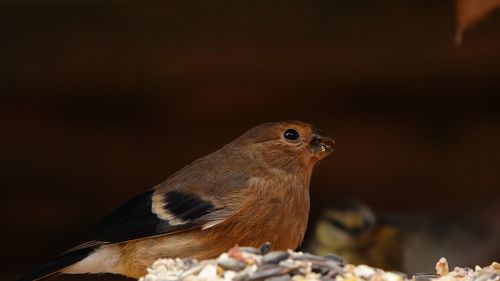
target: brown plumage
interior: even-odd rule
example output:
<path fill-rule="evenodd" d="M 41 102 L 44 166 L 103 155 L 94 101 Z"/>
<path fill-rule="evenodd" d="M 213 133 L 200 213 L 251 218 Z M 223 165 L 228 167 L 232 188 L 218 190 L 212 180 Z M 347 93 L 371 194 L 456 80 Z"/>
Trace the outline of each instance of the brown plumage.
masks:
<path fill-rule="evenodd" d="M 309 208 L 309 184 L 313 168 L 317 162 L 332 152 L 333 140 L 309 124 L 297 121 L 264 123 L 252 129 L 220 149 L 191 163 L 148 192 L 129 201 L 113 213 L 98 226 L 90 241 L 72 249 L 41 270 L 19 280 L 32 280 L 58 272 L 67 273 L 92 273 L 109 272 L 137 278 L 145 274 L 147 268 L 158 258 L 173 257 L 185 257 L 201 259 L 214 257 L 237 244 L 244 246 L 258 246 L 268 241 L 272 243 L 274 249 L 284 250 L 298 247 L 303 238 L 307 223 Z"/>

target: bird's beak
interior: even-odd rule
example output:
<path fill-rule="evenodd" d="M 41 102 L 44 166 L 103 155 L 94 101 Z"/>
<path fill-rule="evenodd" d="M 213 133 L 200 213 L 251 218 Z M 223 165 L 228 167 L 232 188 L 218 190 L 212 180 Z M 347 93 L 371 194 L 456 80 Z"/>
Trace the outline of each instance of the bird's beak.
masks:
<path fill-rule="evenodd" d="M 310 144 L 311 152 L 320 159 L 321 159 L 333 152 L 333 146 L 335 143 L 335 141 L 324 133 L 325 132 L 318 131 L 314 131 L 312 135 L 311 136 Z"/>

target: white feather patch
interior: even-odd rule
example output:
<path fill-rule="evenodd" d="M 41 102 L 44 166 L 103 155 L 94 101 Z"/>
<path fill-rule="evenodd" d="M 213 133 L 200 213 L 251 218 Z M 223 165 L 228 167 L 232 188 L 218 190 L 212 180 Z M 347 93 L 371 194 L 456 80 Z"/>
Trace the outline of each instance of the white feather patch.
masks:
<path fill-rule="evenodd" d="M 171 225 L 177 225 L 184 224 L 187 222 L 177 217 L 173 214 L 168 211 L 164 206 L 165 199 L 165 195 L 163 194 L 156 194 L 152 196 L 152 213 L 156 214 L 159 218 L 167 221 Z"/>
<path fill-rule="evenodd" d="M 87 257 L 80 261 L 72 265 L 65 268 L 60 272 L 70 274 L 97 273 L 102 273 L 106 272 L 113 273 L 118 273 L 116 270 L 117 267 L 121 258 L 121 252 L 119 247 L 115 245 L 105 245 L 100 247 L 95 251 Z"/>

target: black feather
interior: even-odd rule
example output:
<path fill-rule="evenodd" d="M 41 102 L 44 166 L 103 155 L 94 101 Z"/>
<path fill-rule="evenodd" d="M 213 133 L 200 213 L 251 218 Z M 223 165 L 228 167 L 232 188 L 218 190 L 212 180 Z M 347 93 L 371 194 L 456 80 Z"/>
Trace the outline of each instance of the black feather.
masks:
<path fill-rule="evenodd" d="M 167 221 L 159 219 L 156 215 L 152 214 L 149 217 L 133 220 L 114 226 L 102 230 L 98 232 L 96 232 L 91 236 L 93 241 L 101 241 L 101 244 L 117 243 L 132 240 L 156 236 L 167 233 L 172 233 L 190 229 L 196 226 L 192 223 L 188 223 L 177 225 L 170 225 Z"/>
<path fill-rule="evenodd" d="M 187 222 L 186 223 L 173 225 L 166 220 L 160 219 L 156 214 L 152 213 L 152 198 L 155 190 L 152 190 L 135 197 L 121 206 L 98 225 L 90 235 L 89 240 L 94 241 L 100 241 L 100 244 L 116 243 L 168 233 L 177 232 L 190 229 L 197 226 L 193 221 L 212 211 L 214 207 L 210 202 L 202 200 L 191 194 L 174 191 L 166 193 L 164 206 L 168 211 L 177 217 Z"/>
<path fill-rule="evenodd" d="M 180 218 L 184 220 L 194 220 L 199 218 L 213 211 L 214 207 L 212 203 L 208 201 L 203 200 L 191 194 L 174 191 L 166 193 L 164 207 L 171 213 Z"/>
<path fill-rule="evenodd" d="M 199 202 L 198 205 L 188 210 L 180 215 L 181 218 L 185 220 L 193 220 L 207 214 L 211 211 L 213 210 L 213 205 L 207 202 Z"/>
<path fill-rule="evenodd" d="M 152 196 L 155 190 L 150 190 L 150 191 L 140 194 L 123 204 L 115 210 L 95 227 L 91 235 L 104 229 L 125 223 L 128 221 L 133 220 L 150 217 L 152 215 L 151 211 L 152 205 Z"/>
<path fill-rule="evenodd" d="M 101 244 L 116 243 L 157 235 L 172 231 L 177 231 L 188 226 L 171 226 L 168 221 L 158 218 L 156 214 L 152 213 L 152 197 L 155 190 L 151 190 L 133 198 L 122 205 L 100 223 L 98 224 L 90 235 L 88 240 L 95 241 L 100 241 Z"/>
<path fill-rule="evenodd" d="M 37 280 L 57 274 L 61 270 L 66 267 L 75 263 L 83 259 L 89 255 L 94 251 L 94 248 L 86 248 L 66 253 L 41 266 L 30 273 L 16 280 L 17 281 L 32 281 Z"/>

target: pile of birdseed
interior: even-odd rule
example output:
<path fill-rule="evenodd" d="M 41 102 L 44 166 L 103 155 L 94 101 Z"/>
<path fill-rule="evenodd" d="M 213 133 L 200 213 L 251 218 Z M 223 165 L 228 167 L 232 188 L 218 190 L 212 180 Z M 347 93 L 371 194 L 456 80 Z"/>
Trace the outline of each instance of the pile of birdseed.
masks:
<path fill-rule="evenodd" d="M 216 259 L 200 261 L 189 259 L 159 259 L 148 270 L 148 274 L 138 281 L 273 281 L 320 281 L 447 281 L 500 281 L 500 264 L 495 262 L 488 266 L 482 268 L 478 266 L 474 269 L 456 267 L 453 271 L 449 271 L 447 261 L 443 258 L 438 261 L 436 265 L 437 274 L 415 274 L 410 280 L 406 274 L 395 272 L 389 272 L 364 265 L 345 264 L 343 259 L 335 255 L 318 256 L 306 253 L 290 251 L 270 251 L 270 245 L 266 244 L 259 249 L 250 247 L 234 247 L 227 252 L 222 254 Z"/>

